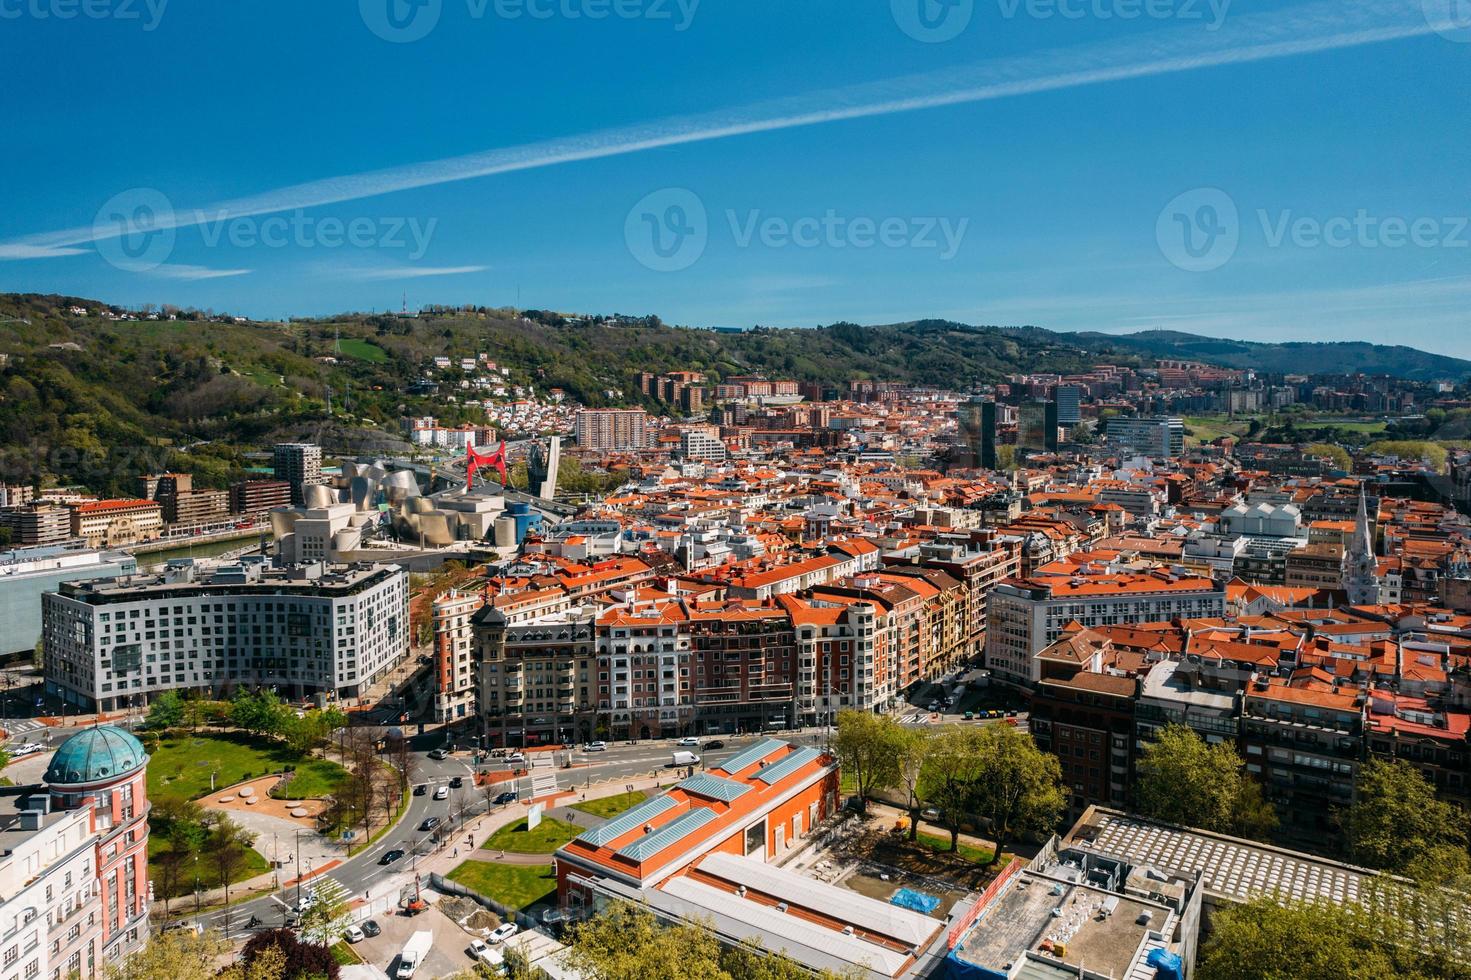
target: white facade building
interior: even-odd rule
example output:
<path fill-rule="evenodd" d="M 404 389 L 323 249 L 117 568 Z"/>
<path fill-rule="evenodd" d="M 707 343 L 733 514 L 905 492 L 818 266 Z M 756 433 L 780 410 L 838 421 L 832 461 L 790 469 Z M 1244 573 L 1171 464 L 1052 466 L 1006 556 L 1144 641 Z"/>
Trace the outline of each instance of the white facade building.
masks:
<path fill-rule="evenodd" d="M 204 568 L 182 562 L 170 564 L 163 573 L 101 582 L 67 583 L 43 600 L 47 692 L 90 710 L 108 711 L 146 702 L 163 690 L 219 691 L 228 686 L 276 686 L 286 698 L 322 693 L 338 697 L 354 697 L 407 655 L 409 647 L 408 574 L 394 566 L 311 565 L 277 569 L 255 561 Z"/>

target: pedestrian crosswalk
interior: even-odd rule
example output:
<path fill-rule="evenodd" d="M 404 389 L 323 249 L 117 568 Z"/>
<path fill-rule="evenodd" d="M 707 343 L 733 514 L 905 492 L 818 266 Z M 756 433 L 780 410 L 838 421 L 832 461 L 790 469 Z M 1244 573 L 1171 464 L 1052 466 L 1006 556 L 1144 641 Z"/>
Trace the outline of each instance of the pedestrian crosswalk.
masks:
<path fill-rule="evenodd" d="M 19 719 L 11 720 L 0 720 L 0 727 L 13 739 L 48 727 L 44 723 L 31 719 Z"/>

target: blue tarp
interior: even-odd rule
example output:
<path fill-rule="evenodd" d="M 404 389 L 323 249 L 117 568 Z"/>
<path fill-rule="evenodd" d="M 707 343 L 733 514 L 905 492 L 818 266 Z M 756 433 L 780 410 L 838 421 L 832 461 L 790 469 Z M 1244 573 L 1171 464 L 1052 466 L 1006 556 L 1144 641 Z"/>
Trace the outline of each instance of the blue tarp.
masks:
<path fill-rule="evenodd" d="M 1154 949 L 1146 959 L 1147 965 L 1156 969 L 1156 980 L 1180 980 L 1183 975 L 1181 957 L 1164 949 Z"/>
<path fill-rule="evenodd" d="M 941 901 L 938 897 L 919 892 L 906 888 L 902 888 L 889 900 L 892 904 L 928 915 L 938 908 Z"/>

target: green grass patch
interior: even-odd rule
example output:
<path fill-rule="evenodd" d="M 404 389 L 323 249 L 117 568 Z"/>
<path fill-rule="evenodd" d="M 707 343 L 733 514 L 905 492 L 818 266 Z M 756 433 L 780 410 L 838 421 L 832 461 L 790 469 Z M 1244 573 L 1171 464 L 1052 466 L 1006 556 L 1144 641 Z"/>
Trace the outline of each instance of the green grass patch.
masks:
<path fill-rule="evenodd" d="M 348 966 L 360 964 L 364 961 L 346 941 L 339 941 L 330 947 L 333 958 L 340 966 Z"/>
<path fill-rule="evenodd" d="M 165 796 L 194 799 L 210 794 L 212 772 L 216 790 L 247 779 L 281 771 L 304 762 L 303 758 L 282 743 L 238 733 L 171 735 L 158 740 L 156 748 L 150 748 L 150 760 L 147 769 L 148 794 L 155 800 Z"/>
<path fill-rule="evenodd" d="M 386 351 L 368 341 L 357 338 L 341 339 L 337 346 L 339 354 L 376 364 L 386 363 L 389 359 Z"/>
<path fill-rule="evenodd" d="M 339 764 L 329 760 L 313 759 L 298 766 L 290 780 L 280 791 L 273 790 L 271 795 L 276 798 L 291 800 L 318 799 L 333 793 L 348 777 L 348 772 Z"/>
<path fill-rule="evenodd" d="M 550 854 L 580 834 L 586 828 L 550 817 L 543 817 L 539 825 L 533 830 L 527 831 L 527 819 L 522 819 L 497 831 L 481 845 L 484 849 L 526 854 Z"/>
<path fill-rule="evenodd" d="M 646 792 L 636 790 L 611 796 L 572 804 L 572 808 L 603 819 L 610 819 L 645 801 L 647 797 Z"/>
<path fill-rule="evenodd" d="M 192 895 L 195 889 L 197 873 L 199 890 L 206 891 L 219 887 L 221 883 L 217 868 L 212 861 L 208 851 L 199 852 L 197 864 L 192 858 L 186 859 L 180 871 L 179 878 L 171 893 L 165 896 L 165 883 L 159 871 L 159 859 L 171 849 L 170 842 L 160 836 L 150 835 L 147 848 L 149 861 L 153 868 L 152 874 L 158 897 L 179 898 Z M 270 870 L 269 862 L 254 848 L 247 848 L 244 852 L 244 857 L 230 879 L 232 885 L 251 879 Z"/>
<path fill-rule="evenodd" d="M 990 861 L 994 853 L 992 849 L 973 846 L 960 840 L 956 853 L 962 858 L 973 863 L 983 864 Z M 938 836 L 920 832 L 917 837 L 919 843 L 935 852 L 950 853 L 950 841 L 948 836 Z"/>
<path fill-rule="evenodd" d="M 469 859 L 450 872 L 449 878 L 511 909 L 522 910 L 554 894 L 558 885 L 553 865 L 522 866 L 500 864 Z"/>

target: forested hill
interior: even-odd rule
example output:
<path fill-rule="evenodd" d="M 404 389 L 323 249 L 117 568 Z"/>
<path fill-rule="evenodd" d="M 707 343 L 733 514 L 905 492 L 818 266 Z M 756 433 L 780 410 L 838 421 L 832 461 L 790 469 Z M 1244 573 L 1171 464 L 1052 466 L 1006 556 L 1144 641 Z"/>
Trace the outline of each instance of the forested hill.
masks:
<path fill-rule="evenodd" d="M 1100 360 L 1146 365 L 1159 355 L 1254 365 L 1264 371 L 1279 345 L 1232 345 L 1217 357 L 1172 335 L 1059 334 L 1035 328 L 980 327 L 935 320 L 867 327 L 844 323 L 809 329 L 764 329 L 734 332 L 669 327 L 654 317 L 565 317 L 556 313 L 489 308 L 424 312 L 417 316 L 352 314 L 284 323 L 239 322 L 230 317 L 165 308 L 152 319 L 110 319 L 125 312 L 100 302 L 72 297 L 8 294 L 0 297 L 0 482 L 31 482 L 38 478 L 84 483 L 101 492 L 131 491 L 135 474 L 172 465 L 195 473 L 201 486 L 221 486 L 244 471 L 242 453 L 279 439 L 312 438 L 342 452 L 401 449 L 397 421 L 405 415 L 435 415 L 451 424 L 476 417 L 446 397 L 459 381 L 456 371 L 440 372 L 441 394 L 409 394 L 437 354 L 457 358 L 484 354 L 510 370 L 509 383 L 562 389 L 582 404 L 599 405 L 635 400 L 638 371 L 699 370 L 714 380 L 746 372 L 843 385 L 852 378 L 869 378 L 962 388 L 1026 371 L 1077 372 Z M 1414 351 L 1395 357 L 1372 347 L 1359 368 L 1461 377 L 1471 364 Z M 1282 370 L 1349 364 L 1358 353 L 1305 352 L 1295 345 Z M 1308 345 L 1316 349 L 1366 345 Z"/>

